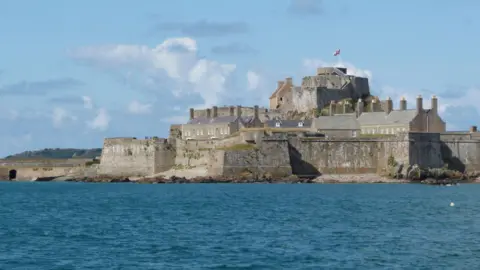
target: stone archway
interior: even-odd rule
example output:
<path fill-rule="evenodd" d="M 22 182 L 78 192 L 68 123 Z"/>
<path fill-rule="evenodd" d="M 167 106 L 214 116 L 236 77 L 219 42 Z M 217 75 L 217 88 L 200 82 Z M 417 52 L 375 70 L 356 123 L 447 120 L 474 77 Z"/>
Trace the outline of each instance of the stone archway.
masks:
<path fill-rule="evenodd" d="M 11 170 L 9 170 L 9 180 L 15 180 L 17 177 L 17 170 L 13 169 Z"/>

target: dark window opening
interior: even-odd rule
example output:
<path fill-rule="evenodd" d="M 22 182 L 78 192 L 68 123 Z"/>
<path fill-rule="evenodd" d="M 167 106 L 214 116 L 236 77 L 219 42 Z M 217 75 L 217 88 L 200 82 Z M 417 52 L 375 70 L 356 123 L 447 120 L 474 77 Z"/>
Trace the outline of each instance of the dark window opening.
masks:
<path fill-rule="evenodd" d="M 9 173 L 9 180 L 13 180 L 16 179 L 17 175 L 17 171 L 15 170 L 10 170 Z"/>

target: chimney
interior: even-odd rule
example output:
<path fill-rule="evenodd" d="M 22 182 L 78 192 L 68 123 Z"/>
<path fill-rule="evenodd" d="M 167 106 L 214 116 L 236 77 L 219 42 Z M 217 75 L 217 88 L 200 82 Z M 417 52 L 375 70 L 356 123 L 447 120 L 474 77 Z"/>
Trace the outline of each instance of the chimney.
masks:
<path fill-rule="evenodd" d="M 279 88 L 283 86 L 284 82 L 285 81 L 277 81 L 277 88 Z"/>
<path fill-rule="evenodd" d="M 416 106 L 417 114 L 420 114 L 423 110 L 423 99 L 421 95 L 418 95 L 416 99 Z"/>
<path fill-rule="evenodd" d="M 358 99 L 357 108 L 357 117 L 359 117 L 363 112 L 364 107 L 364 103 L 362 99 L 360 98 Z"/>
<path fill-rule="evenodd" d="M 438 112 L 438 100 L 436 96 L 434 94 L 431 99 L 431 109 L 434 114 L 437 114 Z"/>
<path fill-rule="evenodd" d="M 335 114 L 336 106 L 335 101 L 332 100 L 330 104 L 330 106 L 329 115 L 332 116 Z"/>
<path fill-rule="evenodd" d="M 242 115 L 242 108 L 239 104 L 237 107 L 236 105 L 236 116 L 239 117 Z"/>
<path fill-rule="evenodd" d="M 234 116 L 234 113 L 235 109 L 232 105 L 229 109 L 229 114 L 230 116 Z"/>
<path fill-rule="evenodd" d="M 376 98 L 373 98 L 370 105 L 370 110 L 371 112 L 375 112 L 377 100 Z"/>
<path fill-rule="evenodd" d="M 293 81 L 291 77 L 287 77 L 285 80 L 285 83 L 288 85 L 293 85 Z"/>
<path fill-rule="evenodd" d="M 389 114 L 393 109 L 393 103 L 390 97 L 387 97 L 386 103 L 386 107 L 385 110 L 386 114 Z"/>
<path fill-rule="evenodd" d="M 213 106 L 213 118 L 219 117 L 218 116 L 218 107 L 217 106 Z"/>
<path fill-rule="evenodd" d="M 189 112 L 190 110 L 190 120 L 194 119 L 194 109 L 192 108 L 190 108 Z"/>
<path fill-rule="evenodd" d="M 343 104 L 343 114 L 346 114 L 348 111 L 348 107 L 349 103 L 346 101 L 344 101 Z"/>
<path fill-rule="evenodd" d="M 206 110 L 206 116 L 209 120 L 211 117 L 211 109 L 209 108 L 207 109 Z"/>
<path fill-rule="evenodd" d="M 259 117 L 259 107 L 260 106 L 256 105 L 254 107 L 254 119 L 258 119 Z"/>
<path fill-rule="evenodd" d="M 470 129 L 471 134 L 472 133 L 477 132 L 477 126 L 471 126 Z"/>
<path fill-rule="evenodd" d="M 407 102 L 405 98 L 406 97 L 401 97 L 400 104 L 400 110 L 403 111 L 407 110 Z"/>

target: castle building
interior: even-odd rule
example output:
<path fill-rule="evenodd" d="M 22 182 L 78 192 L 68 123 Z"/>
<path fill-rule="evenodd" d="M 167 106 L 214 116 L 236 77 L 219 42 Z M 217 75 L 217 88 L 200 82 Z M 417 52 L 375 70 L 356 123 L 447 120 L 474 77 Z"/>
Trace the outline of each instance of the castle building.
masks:
<path fill-rule="evenodd" d="M 337 101 L 348 98 L 358 99 L 370 95 L 369 83 L 367 78 L 360 77 L 351 75 L 347 75 L 347 69 L 338 67 L 323 67 L 317 69 L 316 75 L 312 76 L 307 76 L 303 78 L 301 86 L 294 86 L 291 78 L 286 78 L 285 81 L 278 81 L 276 89 L 270 98 L 270 109 L 279 109 L 283 111 L 287 111 L 292 110 L 300 112 L 307 112 L 313 109 L 322 109 L 332 101 Z"/>
<path fill-rule="evenodd" d="M 317 132 L 322 133 L 328 136 L 337 137 L 356 137 L 360 135 L 360 130 L 361 130 L 359 122 L 357 121 L 356 114 L 339 114 L 328 116 L 321 116 L 314 119 L 313 118 L 312 129 Z"/>
<path fill-rule="evenodd" d="M 205 109 L 206 115 L 195 116 L 195 111 L 192 107 L 190 110 L 190 120 L 185 124 L 181 125 L 181 129 L 182 139 L 187 140 L 195 139 L 198 140 L 223 138 L 232 134 L 238 131 L 242 128 L 247 128 L 262 127 L 263 125 L 259 117 L 259 106 L 253 106 L 253 115 L 248 115 L 246 116 L 242 115 L 243 109 L 241 106 L 232 107 L 223 107 L 228 109 L 228 116 L 224 113 L 220 114 L 217 105 L 212 108 Z"/>
<path fill-rule="evenodd" d="M 393 101 L 388 97 L 383 110 L 376 100 L 372 100 L 370 112 L 363 112 L 364 105 L 361 99 L 357 104 L 358 123 L 359 122 L 362 134 L 395 134 L 399 132 L 416 132 L 441 133 L 446 131 L 446 125 L 442 118 L 438 115 L 438 100 L 434 95 L 431 100 L 431 109 L 423 109 L 423 100 L 421 96 L 418 96 L 416 100 L 416 109 L 407 109 L 407 102 L 403 97 L 400 101 L 400 105 L 399 110 L 393 110 Z"/>
<path fill-rule="evenodd" d="M 274 120 L 269 120 L 265 122 L 265 127 L 272 128 L 285 128 L 292 129 L 290 128 L 301 129 L 305 129 L 306 131 L 311 129 L 312 121 L 313 120 L 292 120 L 272 119 Z"/>

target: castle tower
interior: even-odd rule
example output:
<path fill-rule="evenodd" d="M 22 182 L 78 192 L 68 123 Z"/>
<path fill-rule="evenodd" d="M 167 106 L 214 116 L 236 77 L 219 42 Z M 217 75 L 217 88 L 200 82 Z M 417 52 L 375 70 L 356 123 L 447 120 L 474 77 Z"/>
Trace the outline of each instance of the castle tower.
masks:
<path fill-rule="evenodd" d="M 213 118 L 219 117 L 218 116 L 218 107 L 217 106 L 213 106 Z"/>
<path fill-rule="evenodd" d="M 259 107 L 260 106 L 256 105 L 254 107 L 254 118 L 257 119 L 259 118 Z"/>
<path fill-rule="evenodd" d="M 235 114 L 234 113 L 235 109 L 232 105 L 229 109 L 229 114 L 230 116 L 234 116 Z"/>
<path fill-rule="evenodd" d="M 421 95 L 418 95 L 416 99 L 416 106 L 417 114 L 420 114 L 423 110 L 423 99 Z"/>
<path fill-rule="evenodd" d="M 385 113 L 388 114 L 393 110 L 393 103 L 390 97 L 387 97 L 386 104 Z"/>
<path fill-rule="evenodd" d="M 212 116 L 211 113 L 211 109 L 209 108 L 207 109 L 206 110 L 206 116 L 209 120 Z"/>
<path fill-rule="evenodd" d="M 364 103 L 362 99 L 360 98 L 359 97 L 356 110 L 357 114 L 357 118 L 358 117 L 363 113 L 364 106 Z"/>
<path fill-rule="evenodd" d="M 406 97 L 401 97 L 400 104 L 400 111 L 404 111 L 407 110 L 407 102 L 405 98 Z"/>

